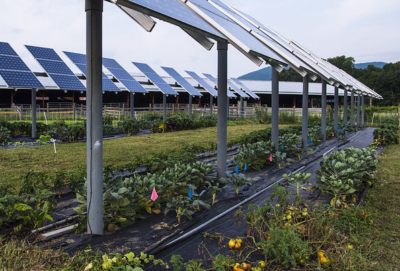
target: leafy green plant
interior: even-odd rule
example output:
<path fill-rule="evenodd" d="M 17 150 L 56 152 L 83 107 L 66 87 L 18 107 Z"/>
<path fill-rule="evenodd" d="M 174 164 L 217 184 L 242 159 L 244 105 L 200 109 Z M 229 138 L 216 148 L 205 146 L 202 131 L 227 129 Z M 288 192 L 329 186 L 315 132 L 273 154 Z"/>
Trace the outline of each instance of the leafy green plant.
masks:
<path fill-rule="evenodd" d="M 221 178 L 220 181 L 221 182 L 227 185 L 225 186 L 228 187 L 230 186 L 234 188 L 237 196 L 239 193 L 239 191 L 243 186 L 252 184 L 252 180 L 250 178 L 246 178 L 244 174 L 240 173 L 235 173 L 229 174 L 231 173 L 226 173 L 226 178 Z"/>
<path fill-rule="evenodd" d="M 206 181 L 206 186 L 207 192 L 211 194 L 212 196 L 212 200 L 211 205 L 214 205 L 216 195 L 220 190 L 221 192 L 221 188 L 217 185 L 219 184 L 213 183 L 210 181 Z"/>
<path fill-rule="evenodd" d="M 0 143 L 3 143 L 11 140 L 11 134 L 10 130 L 9 130 L 5 127 L 0 127 Z"/>
<path fill-rule="evenodd" d="M 279 169 L 282 169 L 286 167 L 287 163 L 291 162 L 291 159 L 286 156 L 288 155 L 284 152 L 277 151 L 276 153 L 275 151 L 274 160 L 276 164 L 277 162 Z"/>
<path fill-rule="evenodd" d="M 292 134 L 286 133 L 284 134 L 279 136 L 279 147 L 281 150 L 283 145 L 283 149 L 282 152 L 284 152 L 288 154 L 289 156 L 293 156 L 297 153 L 295 153 L 295 148 L 292 146 L 300 145 L 300 139 L 296 134 Z"/>
<path fill-rule="evenodd" d="M 79 124 L 76 124 L 68 126 L 67 131 L 68 137 L 70 142 L 77 142 L 79 138 L 83 138 L 85 136 L 86 132 L 85 128 L 83 125 Z"/>
<path fill-rule="evenodd" d="M 168 198 L 166 208 L 164 211 L 165 216 L 168 212 L 173 211 L 176 213 L 176 216 L 178 220 L 179 225 L 181 221 L 181 217 L 184 216 L 190 220 L 192 219 L 193 211 L 188 209 L 195 207 L 193 205 L 193 201 L 186 196 L 180 195 L 176 197 L 174 197 Z"/>
<path fill-rule="evenodd" d="M 311 185 L 312 184 L 306 181 L 311 177 L 311 173 L 302 173 L 304 172 L 294 173 L 290 172 L 288 176 L 288 174 L 284 174 L 283 177 L 289 184 L 290 185 L 296 188 L 296 201 L 299 202 L 300 202 L 300 189 L 306 189 L 307 185 Z"/>
<path fill-rule="evenodd" d="M 20 184 L 21 186 L 19 193 L 20 195 L 25 193 L 26 194 L 34 194 L 37 189 L 41 190 L 42 189 L 46 189 L 50 188 L 50 187 L 47 181 L 48 177 L 46 173 L 41 171 L 36 171 L 30 170 L 22 176 Z"/>
<path fill-rule="evenodd" d="M 270 141 L 258 141 L 260 142 L 246 144 L 239 148 L 238 153 L 235 158 L 240 168 L 243 169 L 246 163 L 249 168 L 259 170 L 265 166 L 269 161 L 269 156 L 273 153 L 275 149 L 274 144 Z"/>
<path fill-rule="evenodd" d="M 135 256 L 134 252 L 130 252 L 123 256 L 119 253 L 116 253 L 112 259 L 106 253 L 102 257 L 103 261 L 102 266 L 101 264 L 102 269 L 109 270 L 125 270 L 138 271 L 142 271 L 145 264 L 152 263 L 154 266 L 159 265 L 165 268 L 169 268 L 167 263 L 160 260 L 155 259 L 153 255 L 148 255 L 142 252 L 141 252 L 140 256 Z M 93 264 L 89 263 L 85 270 L 89 270 L 93 268 Z"/>
<path fill-rule="evenodd" d="M 203 262 L 201 259 L 196 259 L 188 260 L 190 261 L 184 263 L 183 260 L 182 256 L 176 254 L 172 254 L 170 262 L 172 263 L 173 267 L 173 271 L 178 271 L 182 270 L 191 271 L 202 271 L 206 269 L 201 268 L 201 266 Z"/>
<path fill-rule="evenodd" d="M 136 120 L 130 119 L 128 119 L 118 123 L 118 126 L 121 127 L 121 128 L 124 133 L 128 133 L 128 135 L 136 135 L 143 127 L 143 126 L 142 122 Z"/>
<path fill-rule="evenodd" d="M 58 170 L 54 172 L 54 176 L 52 181 L 54 189 L 59 192 L 57 193 L 60 194 L 63 189 L 65 185 L 65 181 L 67 177 L 67 173 L 66 172 L 61 170 Z"/>
<path fill-rule="evenodd" d="M 47 220 L 53 221 L 53 218 L 48 214 L 50 207 L 50 203 L 46 201 L 43 205 L 42 207 L 38 204 L 35 209 L 26 204 L 22 203 L 18 203 L 14 205 L 14 210 L 19 213 L 19 215 L 16 219 L 21 219 L 24 221 L 24 225 L 30 223 L 33 228 L 36 229 L 42 226 L 43 222 Z M 18 227 L 16 230 L 20 229 Z"/>

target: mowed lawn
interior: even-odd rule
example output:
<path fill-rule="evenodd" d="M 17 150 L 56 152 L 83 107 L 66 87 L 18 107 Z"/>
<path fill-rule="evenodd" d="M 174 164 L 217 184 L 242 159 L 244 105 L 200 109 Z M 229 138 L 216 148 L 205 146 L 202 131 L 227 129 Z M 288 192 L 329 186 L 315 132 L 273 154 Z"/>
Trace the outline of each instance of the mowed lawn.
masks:
<path fill-rule="evenodd" d="M 86 166 L 86 143 L 71 143 L 67 144 L 57 144 L 57 158 L 55 155 L 53 145 L 47 145 L 35 147 L 23 147 L 11 149 L 4 149 L 0 150 L 0 184 L 9 184 L 14 185 L 20 180 L 22 175 L 30 170 L 40 170 L 50 174 L 57 170 L 74 170 L 80 164 Z M 129 163 L 134 156 L 143 155 L 153 152 L 165 151 L 182 148 L 184 145 L 193 144 L 207 145 L 211 141 L 216 142 L 217 138 L 217 127 L 207 128 L 194 130 L 174 132 L 162 134 L 153 134 L 142 136 L 132 136 L 103 141 L 103 164 L 122 165 Z M 238 139 L 247 134 L 253 131 L 264 129 L 270 126 L 266 124 L 250 124 L 248 125 L 228 126 L 228 140 Z"/>

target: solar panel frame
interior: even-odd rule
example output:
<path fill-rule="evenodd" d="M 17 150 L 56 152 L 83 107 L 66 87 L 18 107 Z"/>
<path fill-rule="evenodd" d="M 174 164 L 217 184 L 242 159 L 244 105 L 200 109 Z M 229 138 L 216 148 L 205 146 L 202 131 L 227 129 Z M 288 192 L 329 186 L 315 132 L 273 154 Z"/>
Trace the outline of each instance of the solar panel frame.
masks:
<path fill-rule="evenodd" d="M 128 91 L 136 93 L 147 93 L 149 92 L 127 72 L 118 62 L 113 59 L 107 58 L 102 58 L 103 66 L 107 68 L 110 72 Z"/>
<path fill-rule="evenodd" d="M 209 80 L 214 83 L 217 88 L 218 86 L 218 79 L 212 76 L 211 74 L 203 73 L 204 76 Z M 229 90 L 227 90 L 227 93 L 228 97 L 233 98 L 237 98 L 237 96 Z M 229 87 L 229 82 L 228 85 Z"/>
<path fill-rule="evenodd" d="M 232 78 L 231 76 L 231 79 L 234 83 L 248 94 L 253 98 L 255 99 L 259 99 L 260 97 L 253 92 L 238 79 L 236 78 Z"/>
<path fill-rule="evenodd" d="M 43 86 L 33 73 L 30 71 L 20 71 L 4 70 L 0 70 L 0 75 L 9 87 L 20 88 L 44 88 Z"/>
<path fill-rule="evenodd" d="M 207 91 L 213 96 L 216 97 L 218 96 L 218 92 L 203 79 L 198 75 L 194 72 L 190 71 L 184 71 L 195 80 Z"/>
<path fill-rule="evenodd" d="M 195 89 L 191 84 L 174 69 L 169 67 L 160 67 L 162 68 L 186 90 L 190 95 L 195 96 L 203 96 L 200 92 Z"/>
<path fill-rule="evenodd" d="M 150 66 L 144 63 L 132 62 L 149 80 L 153 82 L 154 85 L 158 87 L 163 94 L 170 95 L 179 95 L 176 91 L 159 76 Z"/>

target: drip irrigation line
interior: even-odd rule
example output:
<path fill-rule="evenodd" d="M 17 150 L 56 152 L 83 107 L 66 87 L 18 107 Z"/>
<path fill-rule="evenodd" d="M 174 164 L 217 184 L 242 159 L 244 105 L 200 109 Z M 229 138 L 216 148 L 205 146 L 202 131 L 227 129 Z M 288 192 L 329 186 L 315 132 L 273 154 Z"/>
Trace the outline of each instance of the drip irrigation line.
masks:
<path fill-rule="evenodd" d="M 160 248 L 157 250 L 161 250 L 165 249 L 173 244 L 177 243 L 177 242 L 187 238 L 198 231 L 202 229 L 209 224 L 220 218 L 244 204 L 263 193 L 264 192 L 270 188 L 275 184 L 279 183 L 285 179 L 283 178 L 282 178 L 277 181 L 269 185 L 263 189 L 251 196 L 239 203 L 230 208 L 222 213 L 218 215 L 206 222 L 179 237 Z M 294 173 L 299 171 L 303 169 L 305 166 L 303 166 L 294 171 Z"/>

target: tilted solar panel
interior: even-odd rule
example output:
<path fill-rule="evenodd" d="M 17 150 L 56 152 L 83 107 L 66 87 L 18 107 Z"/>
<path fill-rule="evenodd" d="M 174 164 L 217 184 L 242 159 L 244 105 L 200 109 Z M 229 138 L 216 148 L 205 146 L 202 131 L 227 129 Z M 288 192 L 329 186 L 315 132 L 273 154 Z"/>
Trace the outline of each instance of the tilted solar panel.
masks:
<path fill-rule="evenodd" d="M 236 78 L 231 78 L 231 80 L 243 90 L 247 92 L 252 98 L 259 99 L 259 96 L 257 95 L 253 92 L 238 79 Z"/>
<path fill-rule="evenodd" d="M 192 95 L 195 96 L 202 96 L 202 94 L 198 91 L 184 78 L 174 69 L 169 67 L 161 67 L 173 78 L 186 90 Z"/>
<path fill-rule="evenodd" d="M 217 88 L 218 86 L 218 82 L 217 78 L 213 77 L 211 74 L 203 73 L 204 77 L 205 75 L 207 79 L 214 83 Z M 237 98 L 237 96 L 233 93 L 231 91 L 227 90 L 227 93 L 228 97 L 233 98 Z"/>
<path fill-rule="evenodd" d="M 245 98 L 250 98 L 250 96 L 248 95 L 235 85 L 230 81 L 232 80 L 228 80 L 228 86 L 232 89 L 238 94 L 242 97 Z"/>
<path fill-rule="evenodd" d="M 39 47 L 26 45 L 26 47 L 30 52 L 36 59 L 44 59 L 51 60 L 62 61 L 62 60 L 54 50 L 50 48 Z"/>
<path fill-rule="evenodd" d="M 216 97 L 218 96 L 218 92 L 204 80 L 194 72 L 190 71 L 186 71 L 189 75 L 190 76 L 195 80 L 207 91 L 213 96 Z"/>
<path fill-rule="evenodd" d="M 148 77 L 150 81 L 152 81 L 160 90 L 163 94 L 172 95 L 177 95 L 179 94 L 157 74 L 154 70 L 150 68 L 147 64 L 143 63 L 131 62 L 140 70 L 144 73 L 146 77 Z"/>
<path fill-rule="evenodd" d="M 37 60 L 42 67 L 49 73 L 54 74 L 71 75 L 75 75 L 73 73 L 70 69 L 64 62 L 58 61 L 49 60 L 41 59 L 37 59 Z"/>
<path fill-rule="evenodd" d="M 113 59 L 107 58 L 103 58 L 103 64 L 113 75 L 116 78 L 125 86 L 125 88 L 131 92 L 143 93 L 147 93 L 149 92 L 127 72 L 122 66 L 118 64 L 118 62 Z"/>
<path fill-rule="evenodd" d="M 44 88 L 43 86 L 34 74 L 30 70 L 27 66 L 14 50 L 8 43 L 4 42 L 0 42 L 0 75 L 6 83 L 8 87 L 21 88 Z"/>

